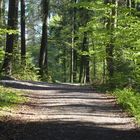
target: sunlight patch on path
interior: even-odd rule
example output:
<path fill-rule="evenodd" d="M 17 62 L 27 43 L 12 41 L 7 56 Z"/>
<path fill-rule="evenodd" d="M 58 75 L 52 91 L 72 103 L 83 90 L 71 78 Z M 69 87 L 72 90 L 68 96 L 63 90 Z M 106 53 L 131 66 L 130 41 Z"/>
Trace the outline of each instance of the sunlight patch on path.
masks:
<path fill-rule="evenodd" d="M 89 88 L 85 89 L 83 89 L 79 86 L 75 86 L 59 85 L 45 84 L 47 85 L 40 84 L 28 83 L 29 82 L 23 83 L 17 83 L 21 85 L 16 86 L 16 90 L 18 87 L 20 90 L 23 88 L 28 91 L 24 96 L 28 97 L 30 101 L 30 102 L 26 104 L 20 106 L 20 109 L 16 111 L 6 112 L 4 113 L 8 116 L 12 116 L 13 119 L 28 122 L 39 122 L 37 121 L 44 122 L 54 121 L 81 122 L 85 122 L 100 126 L 102 127 L 109 128 L 125 130 L 133 129 L 135 128 L 134 119 L 135 118 L 129 117 L 127 116 L 117 104 L 116 106 L 115 99 L 112 97 L 104 94 L 93 92 L 94 91 Z"/>

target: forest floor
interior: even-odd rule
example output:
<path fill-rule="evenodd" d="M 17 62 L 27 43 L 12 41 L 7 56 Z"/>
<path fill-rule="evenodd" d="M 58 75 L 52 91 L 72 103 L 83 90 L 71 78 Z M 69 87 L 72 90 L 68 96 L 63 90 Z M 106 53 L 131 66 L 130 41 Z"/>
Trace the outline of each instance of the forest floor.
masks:
<path fill-rule="evenodd" d="M 140 140 L 140 130 L 134 122 L 134 118 L 127 115 L 116 102 L 115 98 L 107 94 L 99 93 L 95 92 L 92 88 L 75 85 L 61 84 L 50 84 L 38 82 L 32 82 L 10 81 L 3 81 L 4 84 L 17 89 L 26 91 L 23 96 L 27 97 L 29 100 L 27 103 L 18 105 L 18 109 L 9 111 L 4 110 L 0 110 L 1 113 L 5 114 L 5 118 L 1 119 L 0 124 L 0 140 Z"/>

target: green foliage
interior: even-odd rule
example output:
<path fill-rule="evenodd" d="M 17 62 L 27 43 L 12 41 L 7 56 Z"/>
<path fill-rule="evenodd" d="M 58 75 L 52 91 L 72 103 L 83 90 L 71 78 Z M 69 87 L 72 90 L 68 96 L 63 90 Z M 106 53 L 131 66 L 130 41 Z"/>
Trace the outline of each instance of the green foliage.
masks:
<path fill-rule="evenodd" d="M 131 84 L 136 83 L 138 87 L 140 80 L 140 75 L 139 77 L 140 72 L 139 67 L 140 61 L 139 56 L 140 36 L 139 31 L 140 33 L 140 20 L 139 16 L 137 16 L 138 11 L 137 13 L 136 9 L 130 8 L 125 7 L 127 6 L 121 5 L 117 6 L 110 3 L 106 4 L 104 4 L 102 0 L 98 0 L 93 2 L 89 1 L 87 2 L 83 1 L 76 4 L 75 7 L 79 9 L 80 10 L 81 8 L 86 9 L 89 11 L 93 11 L 94 14 L 90 21 L 84 26 L 79 28 L 79 38 L 84 34 L 82 33 L 86 31 L 88 32 L 88 36 L 91 46 L 90 44 L 89 52 L 84 52 L 82 53 L 88 55 L 92 58 L 96 58 L 96 60 L 91 59 L 91 63 L 96 63 L 96 79 L 94 79 L 95 77 L 91 76 L 91 80 L 95 82 L 97 78 L 98 79 L 102 79 L 103 72 L 102 61 L 104 58 L 105 62 L 105 78 L 108 79 L 108 72 L 106 68 L 107 68 L 106 57 L 108 57 L 106 53 L 106 47 L 110 42 L 111 38 L 113 38 L 113 46 L 114 44 L 113 53 L 113 66 L 115 71 L 113 76 L 112 79 L 115 85 L 115 86 L 120 87 Z M 109 25 L 116 24 L 113 30 L 110 28 L 112 27 L 106 28 L 108 23 L 107 19 L 112 20 L 112 19 L 116 19 L 116 23 L 112 23 Z M 113 16 L 111 15 L 111 11 L 113 7 L 117 11 L 117 15 Z M 95 65 L 91 65 L 91 70 L 93 70 Z"/>
<path fill-rule="evenodd" d="M 138 120 L 139 124 L 140 122 L 140 94 L 134 91 L 130 88 L 124 88 L 123 90 L 119 89 L 116 89 L 114 92 L 115 97 L 116 95 L 117 101 L 117 102 L 123 106 L 124 108 L 125 109 Z"/>
<path fill-rule="evenodd" d="M 0 86 L 0 110 L 1 108 L 4 109 L 8 109 L 18 104 L 26 102 L 26 98 L 20 95 L 22 94 L 22 93 L 18 91 L 16 91 L 12 89 L 3 87 L 4 86 Z"/>
<path fill-rule="evenodd" d="M 2 64 L 4 56 L 4 52 L 3 48 L 0 48 L 0 67 Z"/>
<path fill-rule="evenodd" d="M 39 69 L 37 68 L 36 67 L 33 63 L 33 61 L 30 55 L 28 54 L 26 57 L 26 61 L 25 63 L 27 64 L 21 63 L 20 56 L 15 57 L 20 59 L 16 60 L 13 60 L 13 65 L 12 76 L 18 79 L 25 80 L 31 80 L 35 81 L 39 80 L 39 76 L 38 73 Z"/>
<path fill-rule="evenodd" d="M 8 33 L 9 34 L 17 34 L 19 32 L 16 30 L 4 29 L 0 28 L 0 35 Z"/>
<path fill-rule="evenodd" d="M 5 35 L 8 34 L 16 34 L 19 32 L 17 30 L 13 30 L 2 28 L 0 28 L 0 66 L 1 68 L 4 57 L 5 51 L 4 53 L 4 49 L 5 43 L 4 45 L 5 39 Z"/>

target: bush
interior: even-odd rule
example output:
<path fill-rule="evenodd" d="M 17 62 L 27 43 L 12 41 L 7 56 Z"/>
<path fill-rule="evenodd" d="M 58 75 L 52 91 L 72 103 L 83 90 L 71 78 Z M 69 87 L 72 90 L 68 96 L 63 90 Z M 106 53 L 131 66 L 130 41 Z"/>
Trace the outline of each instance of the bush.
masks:
<path fill-rule="evenodd" d="M 116 89 L 114 92 L 115 97 L 116 95 L 117 101 L 117 102 L 123 106 L 127 111 L 137 119 L 140 124 L 140 94 L 136 92 L 130 88 L 124 88 L 123 90 L 119 89 Z"/>
<path fill-rule="evenodd" d="M 26 102 L 26 98 L 20 95 L 22 94 L 22 93 L 18 91 L 16 91 L 10 88 L 6 88 L 2 86 L 0 86 L 0 109 L 3 108 L 7 108 L 8 109 L 18 104 Z"/>
<path fill-rule="evenodd" d="M 39 68 L 36 68 L 32 61 L 31 57 L 28 55 L 27 54 L 26 61 L 26 65 L 21 63 L 21 60 L 20 59 L 16 60 L 16 58 L 13 62 L 12 76 L 16 78 L 17 79 L 23 80 L 27 80 L 38 81 L 39 80 L 38 69 Z M 18 56 L 17 57 L 18 59 Z"/>

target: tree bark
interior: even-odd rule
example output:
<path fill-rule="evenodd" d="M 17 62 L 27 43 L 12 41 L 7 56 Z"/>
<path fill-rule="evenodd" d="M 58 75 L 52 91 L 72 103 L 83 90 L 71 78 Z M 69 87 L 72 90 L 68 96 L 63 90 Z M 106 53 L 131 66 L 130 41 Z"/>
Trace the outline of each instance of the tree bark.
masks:
<path fill-rule="evenodd" d="M 105 4 L 109 4 L 107 3 L 111 4 L 116 5 L 116 7 L 113 6 L 111 12 L 112 13 L 107 13 L 111 16 L 107 18 L 106 19 L 106 28 L 110 33 L 109 32 L 110 40 L 106 47 L 106 59 L 107 65 L 108 77 L 109 77 L 108 81 L 110 88 L 113 88 L 114 86 L 113 78 L 114 74 L 114 56 L 113 54 L 115 45 L 114 47 L 114 41 L 115 39 L 113 33 L 116 26 L 117 21 L 116 20 L 117 13 L 116 8 L 117 6 L 117 2 L 116 0 L 112 0 L 111 3 L 109 0 L 105 0 Z"/>
<path fill-rule="evenodd" d="M 3 0 L 0 0 L 0 28 L 2 28 L 3 24 Z M 0 40 L 0 47 L 4 46 L 3 45 L 3 42 L 1 38 Z"/>
<path fill-rule="evenodd" d="M 75 6 L 72 10 L 72 40 L 71 45 L 72 43 L 71 54 L 71 63 L 70 78 L 70 82 L 76 82 L 76 79 L 77 75 L 76 77 L 77 73 L 77 53 L 75 48 L 75 44 L 76 38 L 75 39 L 76 29 L 76 9 Z M 72 3 L 76 4 L 77 2 L 77 0 L 74 0 L 74 3 L 72 0 Z"/>
<path fill-rule="evenodd" d="M 89 67 L 89 56 L 87 55 L 81 55 L 80 62 L 80 67 L 79 82 L 82 83 L 89 83 L 90 81 L 89 70 L 90 72 Z M 82 46 L 82 52 L 86 51 L 87 53 L 88 51 L 88 43 L 87 32 L 84 32 L 84 34 Z"/>
<path fill-rule="evenodd" d="M 47 18 L 45 18 L 43 22 L 42 30 L 42 34 L 41 45 L 40 50 L 39 63 L 40 73 L 42 76 L 44 67 L 45 59 L 46 58 L 48 57 L 46 55 L 47 51 L 46 53 L 47 49 Z"/>
<path fill-rule="evenodd" d="M 11 75 L 12 67 L 12 66 L 13 50 L 16 38 L 16 35 L 12 34 L 7 34 L 6 44 L 5 57 L 2 69 L 4 70 L 5 74 L 10 75 Z M 8 17 L 8 29 L 12 29 L 15 30 L 17 29 L 17 25 L 18 19 L 17 20 L 18 14 L 18 0 L 9 0 L 9 4 Z"/>
<path fill-rule="evenodd" d="M 26 39 L 25 34 L 25 0 L 21 0 L 21 58 L 22 64 L 24 64 L 25 66 L 26 62 L 26 41 L 25 37 Z"/>
<path fill-rule="evenodd" d="M 48 27 L 47 23 L 49 8 L 49 0 L 42 0 L 42 15 L 43 19 L 42 32 L 41 44 L 40 49 L 39 64 L 40 71 L 40 75 L 43 76 L 45 73 L 47 76 L 48 72 Z"/>
<path fill-rule="evenodd" d="M 2 25 L 3 17 L 3 13 L 2 15 L 3 11 L 3 0 L 0 0 L 0 28 Z"/>

